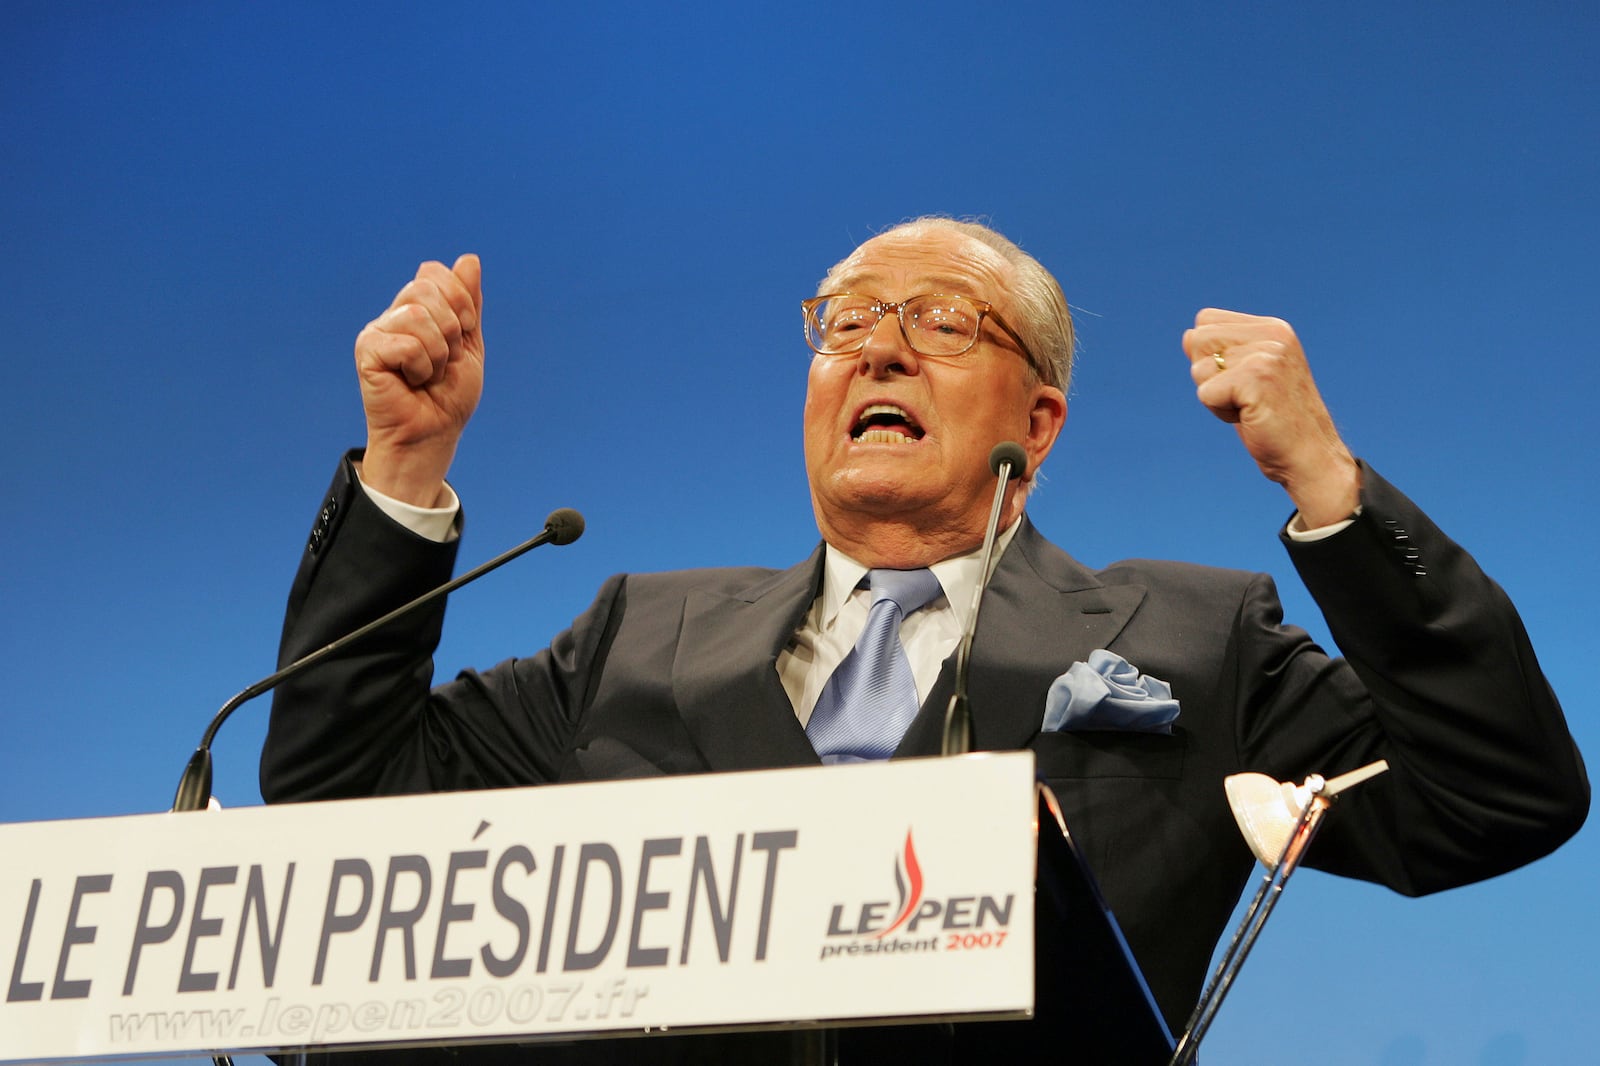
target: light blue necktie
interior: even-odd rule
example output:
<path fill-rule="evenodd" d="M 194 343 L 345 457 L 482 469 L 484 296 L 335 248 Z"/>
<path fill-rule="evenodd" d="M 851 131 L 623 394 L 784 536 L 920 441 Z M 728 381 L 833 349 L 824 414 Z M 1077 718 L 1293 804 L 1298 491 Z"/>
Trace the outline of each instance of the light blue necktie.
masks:
<path fill-rule="evenodd" d="M 806 733 L 825 764 L 886 759 L 893 753 L 919 709 L 915 680 L 898 632 L 903 618 L 940 596 L 941 586 L 931 570 L 873 570 L 867 576 L 873 598 L 866 624 L 855 645 L 828 680 L 807 723 Z"/>

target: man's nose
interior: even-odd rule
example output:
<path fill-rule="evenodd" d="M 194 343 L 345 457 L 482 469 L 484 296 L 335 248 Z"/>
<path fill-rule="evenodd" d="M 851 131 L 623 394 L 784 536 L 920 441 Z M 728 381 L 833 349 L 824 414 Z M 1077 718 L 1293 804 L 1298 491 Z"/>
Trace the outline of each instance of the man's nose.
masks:
<path fill-rule="evenodd" d="M 911 347 L 896 313 L 889 312 L 882 315 L 870 329 L 860 354 L 860 368 L 864 373 L 880 376 L 896 371 L 906 374 L 916 374 L 918 369 L 918 357 Z"/>

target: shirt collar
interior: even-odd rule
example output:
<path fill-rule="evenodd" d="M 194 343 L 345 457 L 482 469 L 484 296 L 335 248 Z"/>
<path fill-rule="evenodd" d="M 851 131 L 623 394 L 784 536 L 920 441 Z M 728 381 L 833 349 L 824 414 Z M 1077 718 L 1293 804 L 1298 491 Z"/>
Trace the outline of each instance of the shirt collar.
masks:
<path fill-rule="evenodd" d="M 816 623 L 821 630 L 832 625 L 842 607 L 870 569 L 830 544 L 825 550 L 825 570 Z M 982 545 L 972 551 L 931 564 L 930 568 L 939 580 L 948 606 L 953 612 L 958 625 L 964 630 L 971 612 L 973 594 L 978 583 Z M 998 535 L 990 568 L 991 575 L 1020 526 L 1020 518 Z M 940 603 L 936 598 L 930 606 Z"/>

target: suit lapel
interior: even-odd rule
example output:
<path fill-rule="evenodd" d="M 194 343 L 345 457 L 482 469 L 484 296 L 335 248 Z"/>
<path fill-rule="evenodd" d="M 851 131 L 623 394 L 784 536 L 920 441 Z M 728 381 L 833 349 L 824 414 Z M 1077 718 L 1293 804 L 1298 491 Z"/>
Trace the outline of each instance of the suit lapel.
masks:
<path fill-rule="evenodd" d="M 818 764 L 818 759 L 777 676 L 776 663 L 819 592 L 823 558 L 820 546 L 806 562 L 731 594 L 700 590 L 689 594 L 671 680 L 685 726 L 712 770 L 735 770 Z M 1039 731 L 1049 684 L 1072 664 L 1112 642 L 1145 597 L 1142 585 L 1103 585 L 1095 575 L 1040 535 L 1025 516 L 984 597 L 974 644 L 970 685 L 975 749 L 1022 749 Z M 944 713 L 954 688 L 954 655 L 950 657 L 895 755 L 937 755 L 941 749 Z"/>
<path fill-rule="evenodd" d="M 1007 750 L 1024 747 L 1040 729 L 1048 686 L 1074 662 L 1086 660 L 1093 649 L 1107 647 L 1126 624 L 1145 596 L 1143 586 L 1102 584 L 1094 574 L 1042 537 L 1025 517 L 984 596 L 973 646 L 969 690 L 972 708 L 974 748 Z M 952 654 L 895 755 L 900 756 L 939 754 L 942 746 L 943 720 L 954 686 L 954 658 Z"/>
<path fill-rule="evenodd" d="M 735 594 L 695 591 L 686 600 L 683 626 L 672 670 L 673 689 L 686 727 L 712 770 L 733 770 L 819 764 L 776 672 L 777 658 L 799 628 L 820 587 L 823 555 L 820 546 L 805 563 L 766 578 Z"/>

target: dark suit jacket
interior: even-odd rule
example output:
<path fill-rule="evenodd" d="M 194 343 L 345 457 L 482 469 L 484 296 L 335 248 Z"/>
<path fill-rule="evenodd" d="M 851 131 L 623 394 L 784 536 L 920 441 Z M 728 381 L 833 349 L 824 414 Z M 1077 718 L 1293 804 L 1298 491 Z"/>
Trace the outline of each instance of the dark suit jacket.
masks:
<path fill-rule="evenodd" d="M 993 575 L 974 644 L 971 683 L 976 748 L 1032 748 L 1170 1023 L 1180 1027 L 1202 984 L 1210 955 L 1254 866 L 1222 794 L 1223 777 L 1249 769 L 1296 781 L 1388 758 L 1392 771 L 1344 799 L 1311 852 L 1311 864 L 1418 895 L 1494 875 L 1545 854 L 1578 829 L 1588 808 L 1584 768 L 1514 609 L 1500 589 L 1407 499 L 1367 469 L 1362 514 L 1349 529 L 1316 544 L 1285 544 L 1347 658 L 1331 659 L 1300 630 L 1284 626 L 1272 581 L 1265 575 L 1138 559 L 1091 572 L 1024 523 Z M 789 571 L 737 568 L 611 577 L 585 614 L 544 651 L 429 689 L 443 607 L 407 621 L 278 690 L 262 762 L 262 794 L 277 801 L 816 764 L 774 666 L 820 589 L 822 550 Z M 448 578 L 455 547 L 426 542 L 388 521 L 358 489 L 348 460 L 334 481 L 293 587 L 280 658 L 286 663 Z M 1101 647 L 1168 682 L 1182 709 L 1171 736 L 1122 732 L 1040 733 L 1050 681 Z M 936 754 L 952 681 L 949 661 L 896 756 Z"/>

